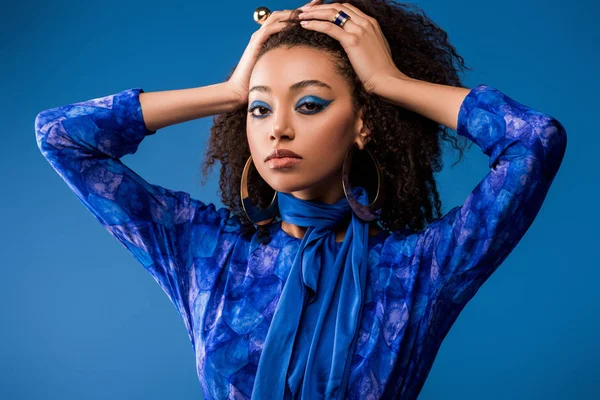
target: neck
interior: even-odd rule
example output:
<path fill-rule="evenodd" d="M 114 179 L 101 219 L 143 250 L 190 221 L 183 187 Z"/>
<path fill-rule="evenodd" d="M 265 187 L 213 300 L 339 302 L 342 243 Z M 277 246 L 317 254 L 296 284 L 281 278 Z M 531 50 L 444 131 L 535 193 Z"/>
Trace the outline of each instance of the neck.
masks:
<path fill-rule="evenodd" d="M 320 202 L 328 204 L 334 204 L 345 196 L 342 182 L 341 171 L 330 178 L 324 180 L 306 189 L 290 192 L 290 194 L 299 199 Z"/>

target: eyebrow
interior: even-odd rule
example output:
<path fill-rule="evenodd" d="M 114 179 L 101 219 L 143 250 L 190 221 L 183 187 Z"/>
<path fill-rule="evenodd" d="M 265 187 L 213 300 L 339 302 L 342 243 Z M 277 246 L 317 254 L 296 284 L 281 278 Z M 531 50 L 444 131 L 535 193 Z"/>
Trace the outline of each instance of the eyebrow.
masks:
<path fill-rule="evenodd" d="M 296 91 L 307 87 L 314 86 L 326 88 L 333 90 L 331 86 L 319 80 L 304 80 L 295 83 L 289 87 L 289 91 Z M 266 93 L 271 93 L 272 91 L 270 87 L 265 85 L 259 85 L 251 88 L 248 93 L 255 91 Z"/>

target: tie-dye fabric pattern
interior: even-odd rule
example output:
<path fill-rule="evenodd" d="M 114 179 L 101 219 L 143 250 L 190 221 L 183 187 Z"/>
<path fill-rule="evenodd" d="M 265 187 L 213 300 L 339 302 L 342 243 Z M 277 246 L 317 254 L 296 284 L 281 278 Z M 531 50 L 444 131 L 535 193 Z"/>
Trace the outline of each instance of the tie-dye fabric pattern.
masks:
<path fill-rule="evenodd" d="M 260 243 L 257 236 L 245 237 L 240 234 L 240 220 L 227 209 L 191 197 L 186 193 L 151 184 L 121 162 L 120 158 L 127 154 L 134 154 L 144 137 L 156 133 L 146 130 L 139 100 L 140 88 L 133 88 L 108 96 L 45 110 L 38 114 L 35 121 L 36 140 L 42 154 L 85 206 L 98 220 L 154 277 L 181 315 L 196 355 L 198 375 L 205 399 L 248 399 L 252 391 L 257 365 L 268 329 L 300 241 L 281 230 L 279 222 L 270 226 L 272 238 L 268 244 Z M 370 238 L 366 296 L 359 340 L 353 358 L 346 399 L 415 399 L 421 390 L 443 340 L 464 306 L 517 245 L 538 213 L 562 161 L 566 146 L 566 130 L 555 118 L 518 103 L 496 89 L 486 85 L 478 85 L 470 91 L 460 108 L 457 133 L 474 141 L 489 158 L 490 171 L 479 183 L 461 206 L 452 209 L 421 232 L 390 234 L 384 232 Z M 272 373 L 282 373 L 276 365 Z"/>

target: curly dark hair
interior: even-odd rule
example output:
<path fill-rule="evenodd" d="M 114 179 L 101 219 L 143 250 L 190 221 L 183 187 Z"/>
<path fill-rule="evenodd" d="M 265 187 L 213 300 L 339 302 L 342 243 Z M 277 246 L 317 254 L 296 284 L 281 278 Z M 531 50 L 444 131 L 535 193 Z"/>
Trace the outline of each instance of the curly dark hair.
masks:
<path fill-rule="evenodd" d="M 363 109 L 363 122 L 372 134 L 367 146 L 376 157 L 381 165 L 384 177 L 385 202 L 378 223 L 383 230 L 396 233 L 406 229 L 418 231 L 441 216 L 441 203 L 434 175 L 442 169 L 441 139 L 449 142 L 460 154 L 459 161 L 468 142 L 462 137 L 449 135 L 446 127 L 419 114 L 392 104 L 366 92 L 340 43 L 324 33 L 302 28 L 297 17 L 299 10 L 295 10 L 286 29 L 268 37 L 259 53 L 259 57 L 270 50 L 280 47 L 306 46 L 322 50 L 333 56 L 337 71 L 347 79 L 353 89 L 351 93 L 355 111 Z M 449 42 L 447 33 L 437 26 L 418 6 L 390 1 L 347 0 L 366 14 L 376 19 L 389 44 L 394 62 L 398 69 L 411 78 L 463 88 L 457 70 L 472 69 L 465 66 L 463 59 Z M 202 167 L 203 185 L 216 160 L 221 163 L 219 186 L 223 204 L 241 219 L 243 234 L 255 232 L 256 228 L 246 217 L 240 201 L 240 182 L 244 166 L 251 153 L 246 136 L 247 106 L 234 111 L 214 116 L 205 160 Z M 361 151 L 355 151 L 350 178 L 353 186 L 365 186 L 371 200 L 376 190 L 372 160 Z M 260 207 L 268 207 L 275 192 L 261 177 L 253 166 L 248 172 L 248 192 L 253 203 Z"/>

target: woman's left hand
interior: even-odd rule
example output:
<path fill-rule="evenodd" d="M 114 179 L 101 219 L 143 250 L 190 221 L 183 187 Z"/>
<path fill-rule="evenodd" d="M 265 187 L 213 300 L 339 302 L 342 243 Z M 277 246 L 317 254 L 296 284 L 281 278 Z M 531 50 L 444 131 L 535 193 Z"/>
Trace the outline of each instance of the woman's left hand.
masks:
<path fill-rule="evenodd" d="M 353 5 L 346 3 L 330 3 L 314 5 L 304 8 L 299 17 L 302 21 L 302 27 L 324 33 L 339 41 L 345 50 L 352 65 L 368 94 L 377 94 L 388 77 L 409 78 L 398 69 L 393 61 L 389 45 L 381 30 L 377 20 L 365 14 Z M 350 19 L 341 28 L 333 23 L 335 16 L 340 10 L 349 15 Z"/>

